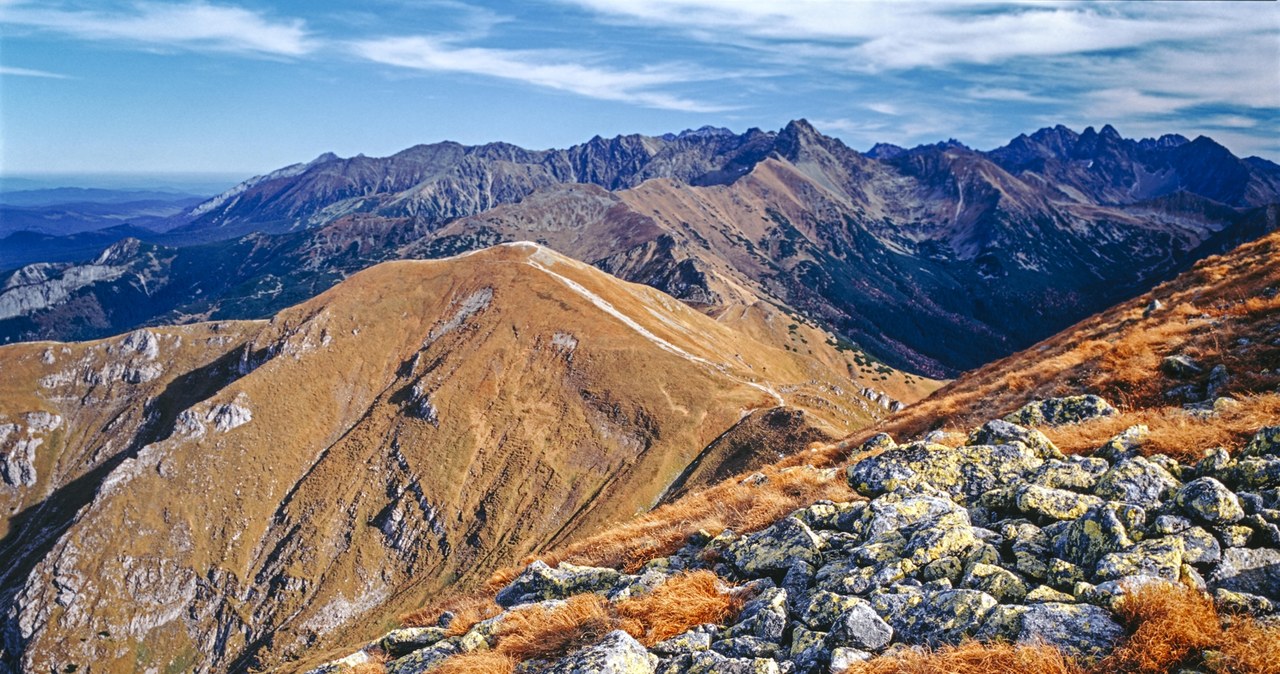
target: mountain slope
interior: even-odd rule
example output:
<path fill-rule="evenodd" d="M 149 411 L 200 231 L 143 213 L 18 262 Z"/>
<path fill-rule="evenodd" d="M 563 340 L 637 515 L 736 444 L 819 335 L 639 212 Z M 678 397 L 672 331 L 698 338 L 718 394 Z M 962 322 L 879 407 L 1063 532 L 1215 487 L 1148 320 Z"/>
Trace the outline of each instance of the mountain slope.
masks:
<path fill-rule="evenodd" d="M 0 492 L 9 510 L 0 583 L 6 605 L 5 664 L 22 672 L 93 665 L 94 671 L 138 671 L 152 667 L 223 671 L 276 662 L 351 620 L 372 620 L 448 587 L 463 587 L 512 559 L 648 509 L 706 447 L 751 411 L 788 405 L 801 443 L 848 432 L 885 412 L 848 378 L 856 356 L 819 342 L 820 331 L 796 325 L 796 345 L 783 348 L 725 326 L 648 287 L 629 284 L 533 244 L 512 244 L 449 260 L 379 264 L 267 322 L 216 323 L 150 330 L 85 344 L 34 343 L 0 348 L 5 375 L 0 410 L 6 483 Z M 755 451 L 801 450 L 797 442 L 754 439 Z M 930 383 L 894 377 L 898 390 L 925 392 Z M 764 306 L 761 323 L 790 320 Z M 815 355 L 800 352 L 799 337 L 807 335 Z M 700 464 L 714 474 L 722 458 Z"/>
<path fill-rule="evenodd" d="M 1148 671 L 1269 672 L 1277 663 L 1280 542 L 1280 232 L 1197 263 L 1194 268 L 1151 292 L 1087 319 L 1031 348 L 961 377 L 900 415 L 828 447 L 794 455 L 750 475 L 740 474 L 568 546 L 548 550 L 494 576 L 489 587 L 469 599 L 425 608 L 405 616 L 406 628 L 330 652 L 319 650 L 289 670 L 330 674 L 386 655 L 386 671 L 595 671 L 606 661 L 628 671 L 889 672 L 1085 672 Z M 851 491 L 821 500 L 795 487 L 803 479 L 837 481 Z M 763 518 L 740 504 L 773 501 L 787 506 Z M 431 626 L 443 609 L 462 608 L 445 631 Z"/>

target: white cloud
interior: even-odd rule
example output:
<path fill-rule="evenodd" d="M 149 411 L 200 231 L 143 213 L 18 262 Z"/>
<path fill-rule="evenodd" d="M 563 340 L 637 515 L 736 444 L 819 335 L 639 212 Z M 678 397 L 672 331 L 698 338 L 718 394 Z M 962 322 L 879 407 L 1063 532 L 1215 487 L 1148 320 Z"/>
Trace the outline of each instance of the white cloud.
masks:
<path fill-rule="evenodd" d="M 0 75 L 19 76 L 60 79 L 70 79 L 68 75 L 40 70 L 0 65 Z"/>
<path fill-rule="evenodd" d="M 462 73 L 519 81 L 532 85 L 604 100 L 632 103 L 654 108 L 694 112 L 712 112 L 724 109 L 662 92 L 662 87 L 708 79 L 708 75 L 680 66 L 649 66 L 632 70 L 620 70 L 583 64 L 591 59 L 584 55 L 552 50 L 515 50 L 457 46 L 449 39 L 414 36 L 374 39 L 355 42 L 350 45 L 358 56 L 374 62 L 423 71 Z"/>
<path fill-rule="evenodd" d="M 316 44 L 300 19 L 273 20 L 264 15 L 241 7 L 220 5 L 198 1 L 178 4 L 136 3 L 130 11 L 91 11 L 32 5 L 24 2 L 0 4 L 0 24 L 50 31 L 86 40 L 127 42 L 148 46 L 174 47 L 202 51 L 234 52 L 281 56 L 299 56 L 314 51 Z"/>

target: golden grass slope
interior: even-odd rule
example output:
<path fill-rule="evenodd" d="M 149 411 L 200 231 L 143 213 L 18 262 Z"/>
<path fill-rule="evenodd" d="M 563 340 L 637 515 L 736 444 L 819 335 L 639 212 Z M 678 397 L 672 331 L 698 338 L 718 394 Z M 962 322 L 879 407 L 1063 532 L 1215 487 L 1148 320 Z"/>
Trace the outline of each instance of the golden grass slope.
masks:
<path fill-rule="evenodd" d="M 786 404 L 802 409 L 808 423 L 828 434 L 844 434 L 871 421 L 875 410 L 848 388 L 848 374 L 807 353 L 754 339 L 648 287 L 626 283 L 538 246 L 513 243 L 454 259 L 386 263 L 360 273 L 328 292 L 263 322 L 156 329 L 163 374 L 144 385 L 128 384 L 130 368 L 145 355 L 123 337 L 85 345 L 20 345 L 1 349 L 4 419 L 41 409 L 64 418 L 61 435 L 36 448 L 42 483 L 4 494 L 24 512 L 46 513 L 50 503 L 78 495 L 82 509 L 62 512 L 62 530 L 19 557 L 26 566 L 9 581 L 12 626 L 21 636 L 20 651 L 7 654 L 21 668 L 41 671 L 93 664 L 94 671 L 192 670 L 219 671 L 278 664 L 333 634 L 374 635 L 399 613 L 442 591 L 478 582 L 499 566 L 647 510 L 701 449 L 751 411 Z M 123 367 L 124 379 L 108 388 L 85 383 L 89 354 L 97 370 Z M 817 343 L 827 361 L 840 357 L 830 345 Z"/>

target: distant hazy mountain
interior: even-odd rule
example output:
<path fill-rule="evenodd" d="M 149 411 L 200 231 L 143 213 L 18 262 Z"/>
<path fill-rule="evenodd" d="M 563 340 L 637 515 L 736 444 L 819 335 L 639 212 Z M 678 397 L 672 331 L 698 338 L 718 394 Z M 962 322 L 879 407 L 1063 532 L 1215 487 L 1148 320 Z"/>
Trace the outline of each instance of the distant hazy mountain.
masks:
<path fill-rule="evenodd" d="M 327 288 L 352 272 L 389 258 L 445 256 L 510 240 L 533 239 L 630 280 L 652 285 L 717 315 L 762 299 L 812 318 L 895 365 L 946 376 L 1000 357 L 1175 274 L 1197 260 L 1276 227 L 1280 166 L 1258 158 L 1239 159 L 1209 138 L 1124 139 L 1110 126 L 1077 133 L 1061 126 L 1020 137 L 991 152 L 974 151 L 954 140 L 910 149 L 880 145 L 863 155 L 800 120 L 777 132 L 733 133 L 713 128 L 655 137 L 598 138 L 564 150 L 531 151 L 505 144 L 467 147 L 452 143 L 418 146 L 387 158 L 341 158 L 328 154 L 248 181 L 187 211 L 168 243 L 203 243 L 178 249 L 137 246 L 139 260 L 113 255 L 148 270 L 145 284 L 131 271 L 88 283 L 68 265 L 47 266 L 0 283 L 0 307 L 19 307 L 0 320 L 0 339 L 77 338 L 105 335 L 147 323 L 264 316 Z M 147 297 L 141 308 L 116 306 L 120 295 Z"/>

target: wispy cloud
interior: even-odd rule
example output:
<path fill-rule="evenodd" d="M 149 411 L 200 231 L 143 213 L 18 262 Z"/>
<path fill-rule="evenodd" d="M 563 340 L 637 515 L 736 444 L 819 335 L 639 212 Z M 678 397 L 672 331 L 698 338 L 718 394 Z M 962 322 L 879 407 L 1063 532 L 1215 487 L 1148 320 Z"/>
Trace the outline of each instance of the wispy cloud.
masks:
<path fill-rule="evenodd" d="M 273 19 L 261 13 L 237 6 L 219 5 L 199 1 L 178 4 L 145 2 L 117 11 L 91 11 L 16 2 L 0 3 L 0 24 L 54 32 L 84 40 L 132 43 L 145 46 L 280 56 L 301 56 L 314 50 L 317 45 L 301 19 Z"/>
<path fill-rule="evenodd" d="M 523 82 L 530 85 L 568 92 L 596 99 L 625 102 L 654 108 L 692 112 L 713 112 L 724 109 L 662 91 L 664 87 L 708 79 L 709 75 L 684 66 L 674 65 L 653 65 L 630 70 L 588 65 L 594 58 L 588 55 L 552 50 L 518 50 L 460 46 L 452 39 L 412 36 L 374 39 L 354 42 L 351 46 L 356 54 L 369 61 L 423 71 L 469 74 Z"/>
<path fill-rule="evenodd" d="M 63 74 L 40 70 L 0 65 L 0 76 L 18 76 L 44 78 L 59 79 L 70 79 L 70 76 Z"/>

